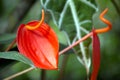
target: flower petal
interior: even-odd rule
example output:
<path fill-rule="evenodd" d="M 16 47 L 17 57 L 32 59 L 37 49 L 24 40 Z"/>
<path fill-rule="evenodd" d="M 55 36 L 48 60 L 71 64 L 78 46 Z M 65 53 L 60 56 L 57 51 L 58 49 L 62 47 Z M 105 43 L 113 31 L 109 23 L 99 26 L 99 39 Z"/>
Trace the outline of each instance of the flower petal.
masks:
<path fill-rule="evenodd" d="M 25 26 L 24 24 L 20 25 L 19 30 L 18 28 L 17 39 L 17 45 L 20 52 L 22 54 L 27 57 L 31 60 L 32 60 L 35 66 L 43 69 L 57 69 L 58 65 L 58 57 L 59 45 L 57 37 L 55 33 L 50 27 L 50 26 L 45 23 L 41 23 L 43 24 L 38 28 L 34 30 L 28 30 Z M 33 26 L 34 26 L 38 24 L 40 22 L 38 21 L 34 21 L 30 22 L 26 25 Z"/>
<path fill-rule="evenodd" d="M 98 73 L 100 65 L 100 44 L 99 39 L 96 32 L 95 31 L 94 29 L 93 31 L 93 51 L 92 58 L 93 70 L 91 76 L 91 80 L 96 80 Z"/>

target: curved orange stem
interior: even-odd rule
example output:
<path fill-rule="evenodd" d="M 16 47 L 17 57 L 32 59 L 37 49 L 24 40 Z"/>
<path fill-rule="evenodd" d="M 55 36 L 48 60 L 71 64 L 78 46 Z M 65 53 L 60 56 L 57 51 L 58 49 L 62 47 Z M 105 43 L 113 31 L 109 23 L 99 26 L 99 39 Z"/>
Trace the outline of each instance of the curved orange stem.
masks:
<path fill-rule="evenodd" d="M 35 25 L 37 26 L 32 26 L 26 25 L 25 27 L 30 30 L 32 30 L 36 29 L 43 23 L 44 19 L 44 10 L 42 10 L 42 17 L 39 23 L 40 24 Z"/>
<path fill-rule="evenodd" d="M 102 21 L 108 25 L 107 27 L 100 29 L 96 29 L 95 32 L 98 33 L 103 33 L 109 31 L 112 27 L 111 21 L 110 23 L 107 19 L 104 18 L 104 15 L 107 13 L 108 9 L 107 7 L 100 15 L 100 17 L 101 21 Z"/>

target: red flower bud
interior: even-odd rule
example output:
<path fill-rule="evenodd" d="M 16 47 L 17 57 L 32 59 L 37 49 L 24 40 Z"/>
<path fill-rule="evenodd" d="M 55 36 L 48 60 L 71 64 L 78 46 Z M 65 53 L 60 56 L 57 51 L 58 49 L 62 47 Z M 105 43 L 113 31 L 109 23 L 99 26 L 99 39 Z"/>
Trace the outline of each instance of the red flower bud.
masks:
<path fill-rule="evenodd" d="M 93 48 L 92 58 L 92 62 L 93 68 L 91 76 L 91 80 L 98 80 L 96 79 L 97 77 L 100 65 L 100 44 L 99 39 L 96 32 L 95 31 L 94 29 L 93 32 L 93 40 L 92 44 Z"/>
<path fill-rule="evenodd" d="M 55 33 L 51 28 L 50 26 L 45 23 L 41 21 L 34 21 L 30 22 L 25 25 L 26 24 L 21 24 L 19 27 L 17 34 L 17 36 L 16 40 L 18 48 L 21 54 L 22 54 L 28 58 L 33 62 L 36 67 L 44 69 L 57 69 L 58 67 L 58 57 L 59 45 L 57 37 Z M 26 27 L 32 27 L 30 29 Z M 31 29 L 33 27 L 37 27 L 33 29 Z M 43 17 L 43 12 L 42 15 Z"/>

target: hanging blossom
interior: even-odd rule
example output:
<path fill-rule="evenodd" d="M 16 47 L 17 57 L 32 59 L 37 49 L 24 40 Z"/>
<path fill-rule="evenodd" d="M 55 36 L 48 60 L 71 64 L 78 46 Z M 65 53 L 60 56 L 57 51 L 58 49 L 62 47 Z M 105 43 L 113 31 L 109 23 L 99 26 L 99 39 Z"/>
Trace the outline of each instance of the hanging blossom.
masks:
<path fill-rule="evenodd" d="M 42 10 L 42 17 L 40 21 L 33 21 L 29 22 L 26 24 L 21 24 L 18 29 L 17 33 L 17 37 L 16 40 L 18 48 L 20 53 L 28 58 L 33 62 L 34 66 L 39 68 L 46 69 L 58 69 L 58 57 L 59 45 L 57 37 L 55 33 L 51 27 L 47 24 L 44 21 L 44 10 Z"/>
<path fill-rule="evenodd" d="M 98 73 L 100 65 L 100 42 L 97 34 L 107 32 L 112 28 L 112 24 L 107 20 L 104 18 L 104 15 L 107 13 L 108 9 L 107 7 L 100 15 L 100 19 L 109 26 L 107 26 L 107 27 L 99 29 L 94 29 L 93 27 L 93 30 L 89 33 L 83 37 L 79 40 L 77 41 L 73 44 L 63 50 L 58 53 L 61 54 L 67 51 L 81 42 L 92 36 L 92 45 L 93 49 L 92 58 L 92 65 L 93 67 L 91 76 L 90 80 L 96 80 Z"/>
<path fill-rule="evenodd" d="M 92 34 L 93 34 L 92 37 L 93 35 L 93 40 L 92 44 L 93 48 L 92 59 L 92 64 L 93 68 L 91 76 L 91 80 L 96 80 L 97 79 L 97 75 L 99 70 L 100 64 L 100 42 L 98 37 L 97 34 L 102 33 L 109 31 L 112 27 L 112 25 L 109 21 L 104 18 L 104 16 L 108 10 L 107 7 L 100 15 L 100 19 L 109 26 L 106 27 L 101 29 L 93 29 Z"/>

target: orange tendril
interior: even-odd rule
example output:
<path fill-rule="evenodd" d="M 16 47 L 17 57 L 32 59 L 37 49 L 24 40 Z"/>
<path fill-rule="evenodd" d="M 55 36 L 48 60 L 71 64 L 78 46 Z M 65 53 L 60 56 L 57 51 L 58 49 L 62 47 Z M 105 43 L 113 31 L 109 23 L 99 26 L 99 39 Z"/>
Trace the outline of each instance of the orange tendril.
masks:
<path fill-rule="evenodd" d="M 107 27 L 100 29 L 96 29 L 95 32 L 98 33 L 103 33 L 109 31 L 112 27 L 111 21 L 110 23 L 107 19 L 104 18 L 104 15 L 107 13 L 108 9 L 107 7 L 100 15 L 100 17 L 101 21 L 102 21 L 108 25 Z"/>
<path fill-rule="evenodd" d="M 44 19 L 44 10 L 42 8 L 42 17 L 40 21 L 36 26 L 32 26 L 26 25 L 25 27 L 30 30 L 32 30 L 36 29 L 43 23 Z"/>

